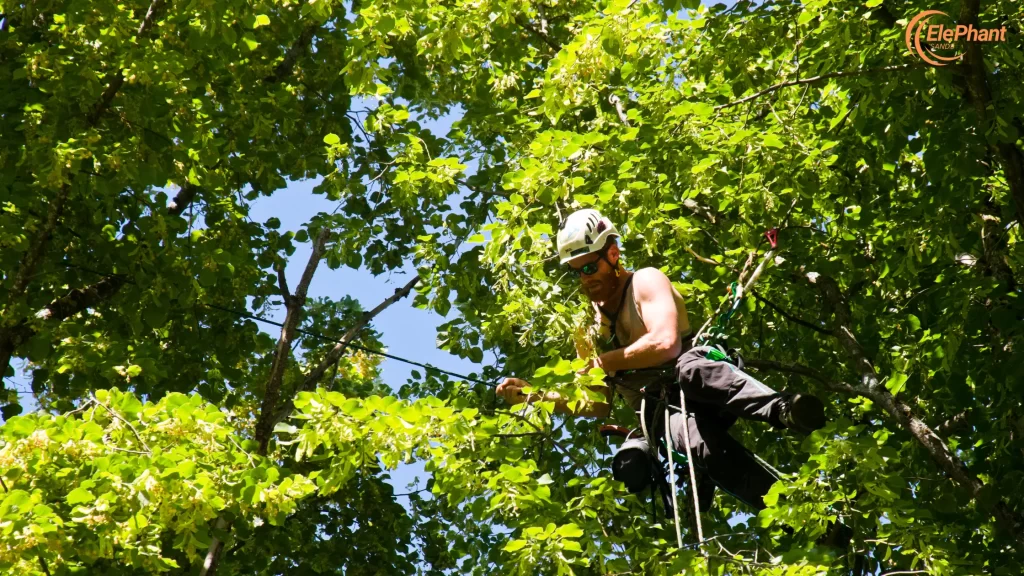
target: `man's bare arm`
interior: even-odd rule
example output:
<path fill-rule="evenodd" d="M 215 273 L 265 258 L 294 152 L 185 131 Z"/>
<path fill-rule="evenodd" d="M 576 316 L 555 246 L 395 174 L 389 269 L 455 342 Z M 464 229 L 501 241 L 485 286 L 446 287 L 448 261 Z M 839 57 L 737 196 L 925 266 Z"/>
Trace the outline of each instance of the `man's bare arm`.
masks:
<path fill-rule="evenodd" d="M 610 415 L 611 406 L 609 402 L 586 401 L 574 412 L 568 407 L 569 401 L 555 392 L 532 392 L 528 395 L 521 390 L 530 384 L 524 380 L 513 378 L 507 378 L 496 388 L 496 393 L 500 395 L 511 405 L 527 402 L 549 401 L 554 403 L 556 412 L 581 417 L 605 418 Z M 603 394 L 609 400 L 610 390 L 606 387 L 589 387 L 591 391 Z"/>
<path fill-rule="evenodd" d="M 602 354 L 596 364 L 608 372 L 653 367 L 664 363 L 678 356 L 681 351 L 682 343 L 679 337 L 678 314 L 669 279 L 657 269 L 645 269 L 634 274 L 633 285 L 634 294 L 641 311 L 648 332 L 631 345 Z"/>

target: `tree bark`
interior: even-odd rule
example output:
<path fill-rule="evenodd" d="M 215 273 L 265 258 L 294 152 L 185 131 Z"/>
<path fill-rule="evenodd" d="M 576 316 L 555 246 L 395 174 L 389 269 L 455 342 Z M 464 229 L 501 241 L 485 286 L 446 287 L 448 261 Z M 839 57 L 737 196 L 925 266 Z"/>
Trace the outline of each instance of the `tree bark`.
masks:
<path fill-rule="evenodd" d="M 44 320 L 64 320 L 82 311 L 110 298 L 119 291 L 127 281 L 127 277 L 120 275 L 111 275 L 104 278 L 95 284 L 81 288 L 76 288 L 66 295 L 55 300 L 35 314 L 36 318 Z M 34 335 L 36 331 L 28 320 L 24 320 L 10 330 L 12 352 Z"/>
<path fill-rule="evenodd" d="M 258 451 L 260 455 L 266 456 L 275 423 L 274 416 L 280 396 L 280 387 L 284 371 L 290 358 L 291 344 L 300 321 L 306 300 L 309 285 L 322 257 L 325 246 L 331 230 L 324 227 L 313 244 L 313 249 L 303 274 L 294 294 L 283 294 L 287 310 L 286 317 L 277 345 L 271 371 L 264 395 L 259 416 L 255 430 L 255 438 L 259 445 Z"/>
<path fill-rule="evenodd" d="M 17 302 L 25 296 L 38 265 L 61 216 L 70 192 L 71 183 L 65 183 L 60 189 L 57 196 L 50 204 L 42 230 L 37 234 L 21 262 L 5 307 L 0 318 L 0 378 L 6 373 L 14 350 L 14 333 L 20 322 L 12 322 L 9 315 L 13 313 Z"/>
<path fill-rule="evenodd" d="M 990 109 L 996 114 L 985 68 L 981 44 L 976 41 L 967 41 L 963 61 L 968 96 L 980 123 L 979 130 L 982 137 L 988 139 L 992 120 L 989 114 Z M 1024 155 L 1014 143 L 1007 142 L 989 143 L 1001 164 L 1013 199 L 1018 221 L 1024 224 Z M 978 15 L 980 11 L 980 0 L 963 0 L 958 24 L 979 26 Z"/>

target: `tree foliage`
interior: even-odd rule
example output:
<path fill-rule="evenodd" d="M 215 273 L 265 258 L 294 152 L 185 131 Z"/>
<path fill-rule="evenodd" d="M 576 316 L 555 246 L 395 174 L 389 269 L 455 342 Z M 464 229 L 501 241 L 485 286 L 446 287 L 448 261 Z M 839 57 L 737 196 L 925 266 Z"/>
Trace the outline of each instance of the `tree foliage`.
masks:
<path fill-rule="evenodd" d="M 1007 43 L 969 44 L 956 64 L 932 68 L 904 49 L 905 22 L 933 4 L 778 0 L 707 6 L 688 1 L 482 2 L 82 2 L 0 2 L 0 371 L 13 375 L 12 357 L 26 360 L 41 411 L 23 416 L 16 391 L 6 390 L 0 459 L 0 568 L 11 574 L 132 573 L 566 573 L 935 574 L 1020 574 L 1024 531 L 1021 384 L 1024 175 L 1019 14 L 1012 1 L 944 7 L 956 23 L 1008 28 Z M 685 549 L 676 550 L 672 527 L 609 478 L 610 448 L 590 423 L 556 416 L 548 403 L 507 412 L 486 385 L 428 371 L 401 385 L 377 378 L 377 356 L 352 348 L 379 349 L 372 317 L 416 288 L 414 303 L 448 318 L 437 337 L 441 348 L 476 362 L 497 351 L 506 372 L 582 401 L 599 375 L 577 377 L 573 336 L 590 311 L 551 254 L 558 219 L 581 207 L 598 207 L 620 225 L 627 264 L 662 268 L 687 299 L 695 326 L 713 318 L 729 284 L 767 252 L 763 231 L 778 227 L 780 249 L 729 329 L 729 343 L 745 350 L 749 369 L 774 386 L 827 398 L 830 425 L 804 439 L 742 421 L 732 433 L 784 473 L 755 517 L 723 493 L 702 520 L 711 539 L 700 552 L 688 527 Z M 346 297 L 308 299 L 309 282 L 323 261 L 380 274 L 412 262 L 420 275 L 372 308 Z M 248 218 L 250 205 L 300 179 L 317 179 L 315 191 L 338 205 L 295 231 Z M 428 491 L 400 500 L 385 481 L 389 470 L 416 460 L 429 471 Z M 250 316 L 283 305 L 288 314 L 278 341 L 261 332 Z M 299 243 L 314 246 L 298 286 L 288 286 L 284 271 Z M 828 525 L 840 520 L 853 530 L 849 546 L 828 545 Z M 447 134 L 433 134 L 423 120 L 458 114 Z M 612 418 L 626 424 L 633 416 L 621 406 Z"/>

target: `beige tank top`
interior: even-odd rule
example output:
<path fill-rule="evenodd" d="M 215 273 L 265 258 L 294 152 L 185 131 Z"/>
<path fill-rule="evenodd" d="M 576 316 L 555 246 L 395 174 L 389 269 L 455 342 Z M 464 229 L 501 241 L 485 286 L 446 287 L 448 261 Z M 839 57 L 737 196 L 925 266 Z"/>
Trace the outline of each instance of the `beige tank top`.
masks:
<path fill-rule="evenodd" d="M 623 295 L 622 304 L 613 319 L 604 314 L 597 305 L 593 304 L 596 313 L 598 341 L 598 348 L 602 352 L 631 345 L 648 332 L 641 311 L 634 294 L 633 282 L 630 282 Z M 635 411 L 639 410 L 641 397 L 640 389 L 652 382 L 653 375 L 637 372 L 623 375 L 619 384 L 613 388 Z M 672 287 L 673 298 L 677 309 L 677 325 L 680 338 L 685 340 L 692 332 L 689 322 L 684 299 L 674 287 Z M 611 329 L 614 323 L 615 338 L 612 337 Z"/>
<path fill-rule="evenodd" d="M 635 299 L 633 282 L 629 282 L 624 294 L 622 304 L 613 319 L 605 315 L 595 302 L 593 305 L 597 315 L 600 348 L 607 350 L 624 347 L 631 345 L 648 332 L 639 306 Z M 680 293 L 672 286 L 672 292 L 677 311 L 677 322 L 678 332 L 681 338 L 688 336 L 691 332 L 684 300 Z M 615 327 L 615 340 L 612 339 L 611 328 L 613 322 Z"/>

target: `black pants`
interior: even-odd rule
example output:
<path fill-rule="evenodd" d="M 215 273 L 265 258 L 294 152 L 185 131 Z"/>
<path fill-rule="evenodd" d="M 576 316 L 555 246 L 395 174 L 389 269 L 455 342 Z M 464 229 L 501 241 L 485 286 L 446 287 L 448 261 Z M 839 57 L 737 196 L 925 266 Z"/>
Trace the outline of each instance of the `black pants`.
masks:
<path fill-rule="evenodd" d="M 726 361 L 715 361 L 704 358 L 710 348 L 705 346 L 694 348 L 681 355 L 675 366 L 675 382 L 678 387 L 667 395 L 669 404 L 678 407 L 678 391 L 684 392 L 688 414 L 685 416 L 674 409 L 670 421 L 671 435 L 677 452 L 685 453 L 683 429 L 684 420 L 687 426 L 695 469 L 699 471 L 699 485 L 707 480 L 758 510 L 765 508 L 763 497 L 776 480 L 776 476 L 756 460 L 753 455 L 727 432 L 738 417 L 766 422 L 781 428 L 777 414 L 780 400 L 783 396 Z M 649 406 L 647 418 L 663 436 L 664 412 L 653 414 Z M 710 504 L 710 497 L 708 502 L 700 502 L 705 511 Z"/>

